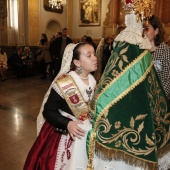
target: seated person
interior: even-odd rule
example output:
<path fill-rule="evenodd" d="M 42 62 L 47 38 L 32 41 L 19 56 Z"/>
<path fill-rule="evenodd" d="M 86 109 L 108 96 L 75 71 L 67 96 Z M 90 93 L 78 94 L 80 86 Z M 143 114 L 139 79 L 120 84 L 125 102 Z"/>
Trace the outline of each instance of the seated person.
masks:
<path fill-rule="evenodd" d="M 25 47 L 24 50 L 25 51 L 21 54 L 24 56 L 26 56 L 26 59 L 23 60 L 23 64 L 27 65 L 27 73 L 28 75 L 32 75 L 33 60 L 33 56 L 32 52 L 31 52 L 29 47 Z"/>
<path fill-rule="evenodd" d="M 2 80 L 2 81 L 6 80 L 6 71 L 8 67 L 7 64 L 7 56 L 3 49 L 0 47 L 0 73 Z"/>
<path fill-rule="evenodd" d="M 26 58 L 27 57 L 22 55 L 23 50 L 21 46 L 19 46 L 19 48 L 18 46 L 16 50 L 18 50 L 14 53 L 13 54 L 11 58 L 11 62 L 14 68 L 16 69 L 17 77 L 19 79 L 25 76 L 26 68 L 26 64 L 25 66 L 24 61 Z"/>

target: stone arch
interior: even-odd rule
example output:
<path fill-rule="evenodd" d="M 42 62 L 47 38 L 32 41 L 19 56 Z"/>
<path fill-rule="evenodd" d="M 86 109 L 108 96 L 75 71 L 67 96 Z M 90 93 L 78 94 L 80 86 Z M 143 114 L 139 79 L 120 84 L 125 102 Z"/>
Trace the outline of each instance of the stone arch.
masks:
<path fill-rule="evenodd" d="M 52 19 L 47 22 L 47 23 L 45 32 L 49 40 L 51 36 L 51 35 L 55 35 L 57 33 L 55 32 L 61 31 L 62 27 L 61 29 L 61 24 L 56 20 L 54 19 Z"/>

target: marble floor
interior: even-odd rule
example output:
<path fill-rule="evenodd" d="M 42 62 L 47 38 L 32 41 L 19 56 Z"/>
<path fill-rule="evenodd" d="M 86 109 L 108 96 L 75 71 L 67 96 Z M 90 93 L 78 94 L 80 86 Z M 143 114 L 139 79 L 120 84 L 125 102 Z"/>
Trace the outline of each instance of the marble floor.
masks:
<path fill-rule="evenodd" d="M 39 112 L 40 107 L 44 96 L 47 90 L 51 83 L 51 81 L 47 79 L 43 80 L 40 79 L 40 75 L 34 75 L 34 76 L 24 79 L 19 80 L 14 77 L 9 77 L 6 81 L 2 82 L 0 80 L 0 140 L 0 170 L 22 170 L 28 152 L 33 143 L 36 138 L 36 118 Z"/>

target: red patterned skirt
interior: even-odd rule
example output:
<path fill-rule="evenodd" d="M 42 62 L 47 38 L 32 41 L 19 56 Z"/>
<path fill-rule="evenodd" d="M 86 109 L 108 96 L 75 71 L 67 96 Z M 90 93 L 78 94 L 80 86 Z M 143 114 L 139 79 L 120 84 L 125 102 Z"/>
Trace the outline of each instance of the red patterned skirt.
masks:
<path fill-rule="evenodd" d="M 54 126 L 53 126 L 46 121 L 43 126 L 38 137 L 37 138 L 28 154 L 23 170 L 54 170 L 55 163 L 58 150 L 58 146 L 60 142 L 61 136 L 63 134 L 58 133 L 54 131 Z"/>

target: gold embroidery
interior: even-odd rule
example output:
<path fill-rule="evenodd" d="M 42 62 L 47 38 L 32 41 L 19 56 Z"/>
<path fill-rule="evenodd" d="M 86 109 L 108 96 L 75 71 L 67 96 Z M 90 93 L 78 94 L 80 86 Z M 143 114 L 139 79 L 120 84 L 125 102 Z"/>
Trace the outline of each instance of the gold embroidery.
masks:
<path fill-rule="evenodd" d="M 97 136 L 100 141 L 105 144 L 108 143 L 116 143 L 117 146 L 118 147 L 117 143 L 118 145 L 119 142 L 119 147 L 120 146 L 122 145 L 128 152 L 133 154 L 136 155 L 147 155 L 154 151 L 156 148 L 155 144 L 153 140 L 154 139 L 149 138 L 147 134 L 146 135 L 145 140 L 148 145 L 144 147 L 146 148 L 145 149 L 139 148 L 136 149 L 133 147 L 141 142 L 141 137 L 140 133 L 143 131 L 144 125 L 144 121 L 138 117 L 135 118 L 133 117 L 132 116 L 129 125 L 131 126 L 127 127 L 124 127 L 126 126 L 121 127 L 121 121 L 111 122 L 116 125 L 115 128 L 116 130 L 117 128 L 117 133 L 115 134 L 111 134 L 111 136 L 109 137 L 103 137 L 103 135 L 110 132 L 112 125 L 110 124 L 108 119 L 104 117 L 102 117 L 97 128 L 96 133 Z M 139 122 L 136 121 L 140 121 L 139 127 L 134 128 L 136 123 L 137 125 Z M 146 117 L 146 113 L 145 115 L 141 115 L 142 119 Z M 122 143 L 117 141 L 120 141 L 118 140 L 121 139 L 122 141 Z M 129 143 L 132 144 L 133 142 L 133 146 L 130 146 Z M 128 136 L 130 136 L 133 135 L 133 138 Z"/>
<path fill-rule="evenodd" d="M 73 78 L 69 75 L 64 75 L 60 77 L 56 82 L 69 107 L 72 111 L 74 115 L 77 119 L 83 120 L 87 119 L 89 114 L 88 111 L 88 106 L 83 97 L 80 91 L 80 90 L 76 84 Z"/>
<path fill-rule="evenodd" d="M 97 126 L 99 121 L 103 115 L 106 111 L 106 110 L 110 110 L 108 109 L 119 101 L 137 86 L 142 82 L 143 82 L 146 77 L 151 70 L 153 66 L 153 61 L 147 70 L 143 75 L 142 77 L 138 79 L 139 80 L 134 83 L 127 89 L 114 100 L 105 107 L 98 116 L 96 120 L 96 122 L 94 128 L 95 130 Z M 96 110 L 91 110 L 89 111 L 93 111 L 93 115 L 94 114 Z M 116 78 L 115 78 L 116 80 L 118 79 Z M 96 109 L 96 107 L 94 108 Z"/>
<path fill-rule="evenodd" d="M 165 126 L 170 124 L 170 113 L 167 113 L 168 110 L 167 105 L 168 105 L 166 100 L 164 96 L 162 96 L 162 92 L 154 74 L 153 70 L 152 69 L 151 74 L 148 79 L 149 85 L 150 85 L 150 89 L 148 93 L 148 96 L 150 100 L 150 106 L 152 110 L 153 114 L 154 112 L 153 118 L 154 116 L 155 131 L 160 132 L 161 135 L 157 136 L 158 140 L 157 138 L 158 149 L 162 148 L 170 139 L 170 126 L 169 126 L 168 130 Z M 160 142 L 163 137 L 163 141 L 161 145 Z"/>
<path fill-rule="evenodd" d="M 106 89 L 107 89 L 113 84 L 124 74 L 125 74 L 125 72 L 133 66 L 143 58 L 143 56 L 145 56 L 148 51 L 149 50 L 146 50 L 135 59 L 126 67 L 125 66 L 124 70 L 119 73 L 119 75 L 115 75 L 115 77 L 107 77 L 106 74 L 107 76 L 109 71 L 110 72 L 112 70 L 116 70 L 112 68 L 116 67 L 116 64 L 120 58 L 120 56 L 115 52 L 111 55 L 113 55 L 113 58 L 110 58 L 107 65 L 108 65 L 109 69 L 108 67 L 105 72 L 103 74 L 99 83 L 96 88 L 101 87 L 102 90 L 101 90 L 100 94 L 96 95 L 97 91 L 96 92 L 94 95 L 94 97 L 92 101 L 93 103 L 93 108 L 90 107 L 89 109 L 91 113 L 91 114 L 95 114 L 96 110 L 96 102 L 98 99 L 103 93 Z M 125 48 L 121 53 L 121 55 L 125 55 L 124 54 L 123 52 L 127 52 L 125 51 L 129 49 L 127 48 Z M 123 43 L 119 43 L 119 46 L 123 46 L 125 44 Z M 127 95 L 130 91 L 126 94 Z M 150 64 L 153 65 L 153 64 L 154 63 Z M 148 74 L 148 71 L 147 72 Z"/>
<path fill-rule="evenodd" d="M 153 66 L 153 62 L 152 62 L 149 67 L 146 71 L 145 73 L 140 79 L 127 89 L 113 101 L 102 110 L 98 116 L 95 122 L 94 127 L 92 132 L 91 131 L 92 137 L 90 138 L 89 153 L 89 160 L 88 165 L 91 166 L 93 161 L 94 151 L 93 149 L 95 144 L 94 145 L 95 139 L 93 133 L 95 133 L 97 129 L 99 122 L 102 118 L 102 116 L 106 114 L 111 106 L 115 104 L 119 101 L 132 90 L 143 81 L 151 70 Z M 89 110 L 90 110 L 92 119 L 94 119 L 96 111 L 96 102 L 102 93 L 114 83 L 129 69 L 139 61 L 146 55 L 148 51 L 146 50 L 141 54 L 122 71 L 118 76 L 114 78 L 115 79 L 107 77 L 103 73 L 103 77 L 102 75 L 100 83 L 98 86 L 102 87 L 100 88 L 104 87 L 101 91 L 101 93 L 97 95 L 95 93 L 93 100 L 92 99 L 93 108 L 90 107 Z M 115 64 L 118 60 L 118 54 L 116 53 L 114 53 L 115 58 L 112 60 L 113 62 L 112 64 L 108 64 L 112 67 L 109 69 L 108 67 L 108 71 L 115 67 Z M 152 147 L 149 151 L 148 149 L 148 153 L 153 151 L 155 148 L 156 147 Z M 105 82 L 105 86 L 100 85 Z M 118 44 L 121 45 L 121 43 Z M 108 125 L 107 125 L 108 127 L 110 126 Z M 106 127 L 105 131 L 107 129 Z M 106 78 L 104 78 L 105 76 Z M 106 124 L 108 124 L 107 122 Z M 131 150 L 130 148 L 129 150 Z M 109 61 L 110 63 L 110 60 Z M 97 94 L 97 91 L 96 92 Z M 141 126 L 142 128 L 142 125 Z"/>
<path fill-rule="evenodd" d="M 111 159 L 115 158 L 118 159 L 122 159 L 132 165 L 136 165 L 136 161 L 138 166 L 139 161 L 141 167 L 147 166 L 151 169 L 157 170 L 157 163 L 135 157 L 141 155 L 148 155 L 152 152 L 157 150 L 157 145 L 155 144 L 155 140 L 160 146 L 158 151 L 160 156 L 166 153 L 170 150 L 170 145 L 165 145 L 170 139 L 170 126 L 165 125 L 170 125 L 169 116 L 170 118 L 170 113 L 167 113 L 167 100 L 163 97 L 158 83 L 155 76 L 153 68 L 150 72 L 151 73 L 146 80 L 149 84 L 150 90 L 149 88 L 148 96 L 150 99 L 150 105 L 152 110 L 154 121 L 155 126 L 155 130 L 150 137 L 146 132 L 145 137 L 145 141 L 146 143 L 145 148 L 135 148 L 134 146 L 141 142 L 141 138 L 140 134 L 142 133 L 144 126 L 144 121 L 148 114 L 141 114 L 135 117 L 131 117 L 129 121 L 129 127 L 122 126 L 122 122 L 118 120 L 114 122 L 110 123 L 107 118 L 108 114 L 108 110 L 103 111 L 102 117 L 100 114 L 100 119 L 98 119 L 98 123 L 95 125 L 96 135 L 101 142 L 97 142 L 93 141 L 91 142 L 95 142 L 95 147 L 97 151 L 102 153 L 107 159 Z M 114 143 L 116 148 L 120 148 L 122 145 L 130 154 L 131 152 L 134 156 L 130 155 L 126 152 L 107 147 L 106 144 L 108 143 Z M 117 134 L 113 134 L 109 137 L 103 137 L 103 134 L 110 132 L 111 127 L 113 129 L 112 124 L 117 131 Z M 133 146 L 129 146 L 128 142 L 133 144 Z M 128 137 L 133 134 L 133 138 Z M 158 136 L 156 137 L 155 132 L 157 132 Z M 158 143 L 164 141 L 160 144 Z M 95 152 L 91 150 L 90 152 Z M 136 124 L 138 125 L 136 128 Z M 138 159 L 138 161 L 135 160 Z M 93 146 L 94 148 L 94 143 Z"/>

